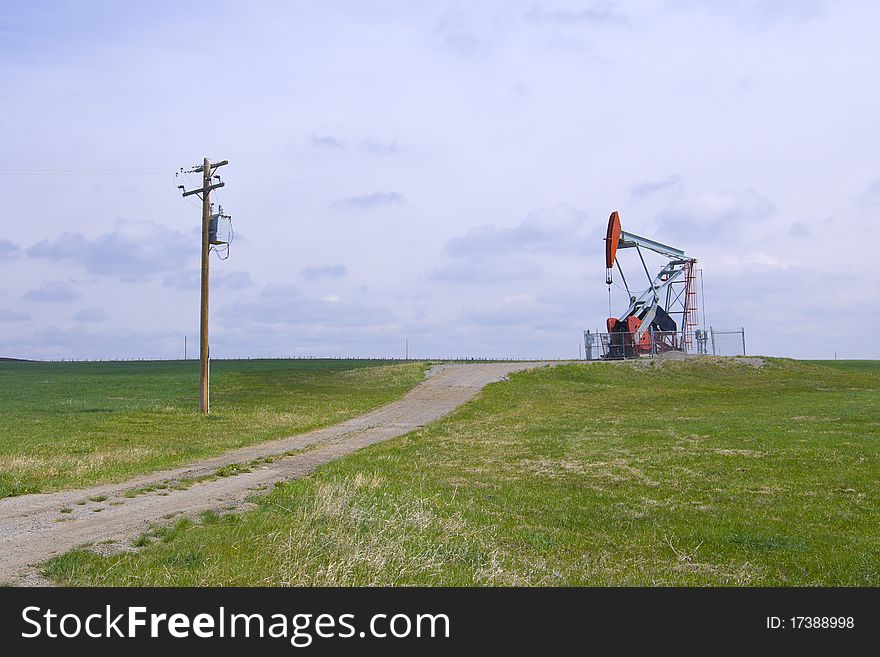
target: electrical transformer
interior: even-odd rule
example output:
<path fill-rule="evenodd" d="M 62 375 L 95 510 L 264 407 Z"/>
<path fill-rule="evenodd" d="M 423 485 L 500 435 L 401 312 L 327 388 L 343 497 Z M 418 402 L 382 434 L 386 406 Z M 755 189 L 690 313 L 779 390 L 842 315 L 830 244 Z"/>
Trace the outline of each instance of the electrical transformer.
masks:
<path fill-rule="evenodd" d="M 218 213 L 211 214 L 209 221 L 209 243 L 212 245 L 228 245 L 231 241 L 232 234 L 231 223 L 231 216 L 224 214 L 221 206 Z"/>

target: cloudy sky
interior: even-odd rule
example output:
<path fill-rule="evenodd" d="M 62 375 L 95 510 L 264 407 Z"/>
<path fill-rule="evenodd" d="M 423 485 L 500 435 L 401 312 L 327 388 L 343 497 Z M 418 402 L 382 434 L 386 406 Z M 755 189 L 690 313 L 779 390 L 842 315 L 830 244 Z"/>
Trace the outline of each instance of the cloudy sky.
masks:
<path fill-rule="evenodd" d="M 625 229 L 678 246 L 698 259 L 704 272 L 707 322 L 719 330 L 745 326 L 751 353 L 805 357 L 879 357 L 880 291 L 876 270 L 880 195 L 879 4 L 866 1 L 762 0 L 603 2 L 214 2 L 210 3 L 4 2 L 0 11 L 0 356 L 35 358 L 180 357 L 187 334 L 193 356 L 198 328 L 199 209 L 194 198 L 181 199 L 174 173 L 208 158 L 229 160 L 217 198 L 232 216 L 237 235 L 228 260 L 212 259 L 212 356 L 401 356 L 408 338 L 411 356 L 577 357 L 581 330 L 603 326 L 608 310 L 602 239 L 610 210 L 619 209 Z M 622 312 L 626 298 L 613 287 L 614 314 Z"/>

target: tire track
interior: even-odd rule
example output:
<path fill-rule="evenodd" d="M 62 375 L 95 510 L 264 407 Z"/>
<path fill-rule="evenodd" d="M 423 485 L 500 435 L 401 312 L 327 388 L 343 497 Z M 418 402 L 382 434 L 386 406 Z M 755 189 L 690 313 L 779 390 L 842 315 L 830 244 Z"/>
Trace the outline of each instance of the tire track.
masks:
<path fill-rule="evenodd" d="M 407 433 L 444 416 L 475 396 L 486 385 L 503 379 L 512 372 L 554 364 L 547 362 L 513 363 L 447 364 L 432 367 L 424 381 L 397 401 L 332 427 L 234 450 L 175 469 L 142 476 L 124 482 L 55 493 L 20 496 L 0 500 L 0 582 L 19 585 L 45 584 L 35 568 L 48 558 L 85 544 L 119 543 L 138 536 L 155 523 L 212 510 L 241 508 L 249 496 L 278 482 L 303 477 L 319 466 L 362 448 Z M 234 464 L 252 464 L 251 470 L 232 476 L 215 476 L 219 469 Z"/>

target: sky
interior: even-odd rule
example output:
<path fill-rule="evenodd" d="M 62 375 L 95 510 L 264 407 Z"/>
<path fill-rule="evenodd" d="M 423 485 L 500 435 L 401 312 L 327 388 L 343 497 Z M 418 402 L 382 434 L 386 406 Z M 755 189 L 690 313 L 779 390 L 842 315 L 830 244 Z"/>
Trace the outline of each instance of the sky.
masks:
<path fill-rule="evenodd" d="M 198 176 L 179 174 L 206 158 L 230 160 L 215 198 L 231 216 L 236 235 L 227 261 L 211 260 L 211 352 L 213 357 L 403 357 L 408 340 L 410 357 L 577 358 L 583 330 L 603 328 L 609 307 L 603 239 L 609 213 L 619 210 L 623 229 L 678 247 L 697 259 L 703 272 L 706 322 L 717 330 L 745 328 L 749 353 L 804 358 L 880 358 L 880 287 L 876 272 L 880 191 L 879 4 L 865 0 L 647 0 L 638 2 L 214 2 L 210 3 L 4 2 L 0 9 L 0 358 L 177 358 L 198 353 L 200 209 L 195 197 L 182 198 L 176 185 L 198 186 Z M 612 314 L 625 310 L 626 294 L 612 286 Z M 637 261 L 625 261 L 630 284 L 642 287 Z"/>

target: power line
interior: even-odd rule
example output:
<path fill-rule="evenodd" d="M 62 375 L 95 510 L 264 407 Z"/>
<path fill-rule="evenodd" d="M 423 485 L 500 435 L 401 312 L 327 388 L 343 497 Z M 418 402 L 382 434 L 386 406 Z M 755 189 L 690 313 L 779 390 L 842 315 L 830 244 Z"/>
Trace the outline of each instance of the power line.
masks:
<path fill-rule="evenodd" d="M 175 188 L 179 189 L 180 178 L 179 177 L 180 172 L 176 171 L 171 177 L 171 183 Z M 201 207 L 201 205 L 186 197 L 185 196 L 183 200 L 194 207 Z M 195 186 L 195 183 L 192 184 Z"/>
<path fill-rule="evenodd" d="M 8 165 L 0 164 L 0 175 L 17 176 L 56 176 L 89 175 L 93 176 L 108 175 L 156 175 L 167 174 L 168 168 L 152 167 L 118 168 L 112 167 L 56 167 L 21 165 Z"/>

